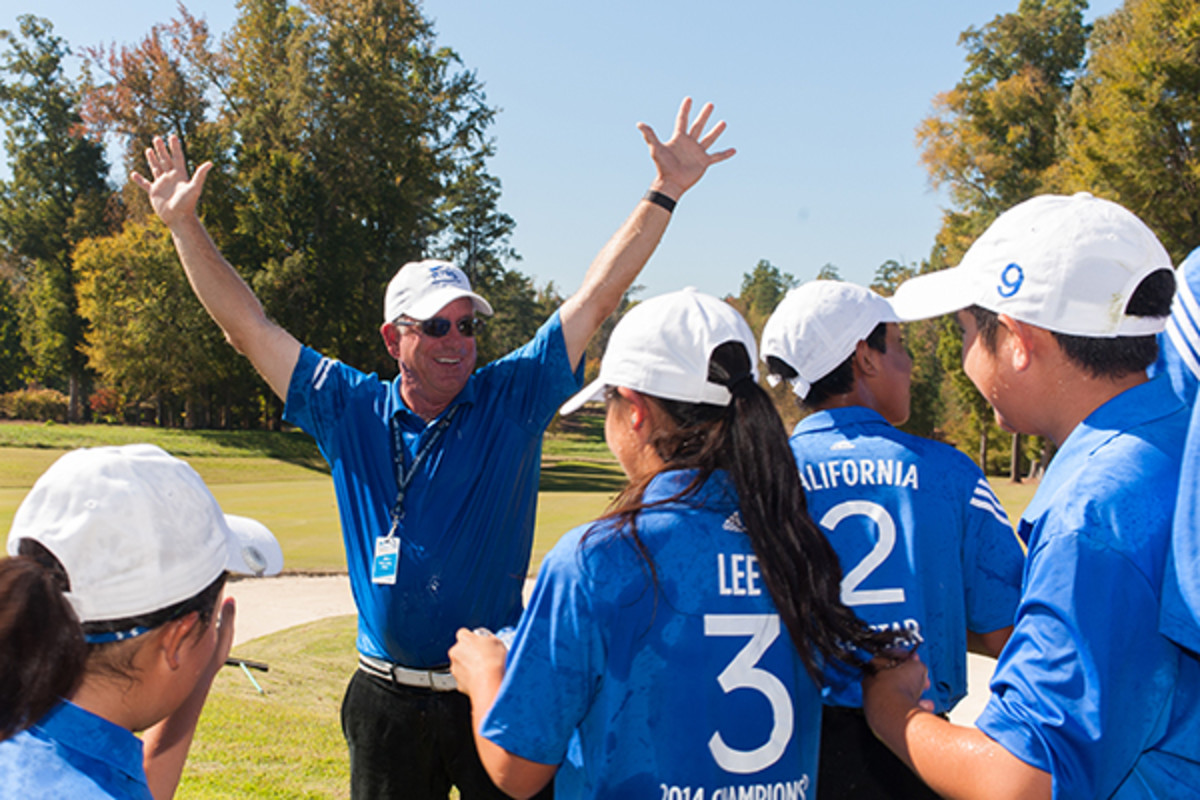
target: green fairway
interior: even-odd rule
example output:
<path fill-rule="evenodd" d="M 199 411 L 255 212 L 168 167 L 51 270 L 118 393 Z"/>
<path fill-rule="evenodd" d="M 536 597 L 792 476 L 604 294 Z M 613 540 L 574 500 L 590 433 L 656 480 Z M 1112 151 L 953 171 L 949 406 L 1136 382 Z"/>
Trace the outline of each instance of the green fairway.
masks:
<path fill-rule="evenodd" d="M 346 566 L 331 479 L 312 441 L 300 433 L 236 432 L 194 432 L 96 425 L 76 426 L 0 423 L 0 531 L 7 531 L 15 510 L 36 478 L 61 454 L 72 447 L 150 441 L 187 460 L 207 482 L 225 511 L 259 519 L 276 533 L 284 549 L 287 572 L 345 572 Z M 534 574 L 545 553 L 568 530 L 599 515 L 624 484 L 624 477 L 603 442 L 601 415 L 594 411 L 546 436 L 533 553 L 529 574 Z M 1014 484 L 999 476 L 991 484 L 1014 522 L 1027 505 L 1038 485 L 1034 482 Z"/>
<path fill-rule="evenodd" d="M 0 423 L 0 531 L 7 532 L 18 505 L 39 475 L 63 453 L 75 447 L 148 441 L 188 461 L 205 480 L 226 512 L 252 517 L 265 523 L 281 540 L 287 572 L 345 572 L 346 566 L 332 482 L 314 444 L 304 434 L 253 432 L 193 432 L 97 425 L 76 426 Z M 543 555 L 566 531 L 599 515 L 625 481 L 592 422 L 547 436 L 530 573 L 535 573 Z"/>

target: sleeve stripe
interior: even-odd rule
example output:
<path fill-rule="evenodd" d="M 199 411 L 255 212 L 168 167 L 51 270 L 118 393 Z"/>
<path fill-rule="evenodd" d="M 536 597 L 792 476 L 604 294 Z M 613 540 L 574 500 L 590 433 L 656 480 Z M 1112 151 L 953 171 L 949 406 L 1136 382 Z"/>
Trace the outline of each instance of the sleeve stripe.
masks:
<path fill-rule="evenodd" d="M 974 507 L 990 513 L 999 522 L 1007 526 L 1011 527 L 1011 523 L 1007 516 L 1003 510 L 999 510 L 989 503 L 973 497 L 969 504 Z"/>
<path fill-rule="evenodd" d="M 314 390 L 321 390 L 335 362 L 335 360 L 324 357 L 318 363 L 313 372 L 312 379 Z"/>
<path fill-rule="evenodd" d="M 1011 523 L 1002 505 L 985 480 L 981 480 L 976 486 L 973 496 L 969 504 L 972 506 L 988 512 L 1004 525 L 1011 527 Z"/>
<path fill-rule="evenodd" d="M 1179 282 L 1167 328 L 1168 335 L 1178 351 L 1181 359 L 1196 377 L 1200 377 L 1200 331 L 1196 322 L 1200 319 L 1200 308 L 1189 282 L 1185 279 Z"/>

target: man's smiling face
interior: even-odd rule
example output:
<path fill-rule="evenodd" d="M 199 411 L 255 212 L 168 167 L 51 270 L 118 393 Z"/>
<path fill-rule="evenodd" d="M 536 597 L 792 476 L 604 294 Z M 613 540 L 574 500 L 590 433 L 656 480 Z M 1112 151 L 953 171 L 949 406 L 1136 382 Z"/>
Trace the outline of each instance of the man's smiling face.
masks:
<path fill-rule="evenodd" d="M 433 337 L 422 332 L 419 326 L 392 325 L 398 334 L 394 348 L 389 341 L 389 351 L 397 360 L 402 381 L 401 394 L 411 410 L 427 419 L 431 419 L 443 410 L 464 387 L 473 371 L 476 363 L 476 342 L 474 337 L 465 336 L 458 330 L 457 323 L 474 315 L 474 306 L 470 298 L 459 298 L 441 309 L 433 316 L 446 318 L 452 323 L 447 334 L 441 337 Z"/>

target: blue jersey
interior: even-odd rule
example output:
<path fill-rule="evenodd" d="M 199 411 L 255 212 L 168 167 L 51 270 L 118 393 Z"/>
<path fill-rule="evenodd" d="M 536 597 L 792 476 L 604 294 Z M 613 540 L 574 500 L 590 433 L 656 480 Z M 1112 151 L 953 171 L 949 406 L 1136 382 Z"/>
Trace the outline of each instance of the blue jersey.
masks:
<path fill-rule="evenodd" d="M 880 630 L 890 630 L 918 642 L 920 657 L 928 668 L 931 684 L 924 697 L 933 700 L 939 713 L 948 711 L 967 693 L 967 631 L 984 633 L 1013 625 L 1025 555 L 1006 514 L 977 465 L 951 446 L 901 432 L 867 407 L 854 406 L 815 412 L 798 423 L 790 440 L 807 494 L 809 511 L 836 550 L 843 568 L 842 601 L 865 621 Z M 837 663 L 828 668 L 825 702 L 835 706 L 862 707 L 860 676 Z"/>
<path fill-rule="evenodd" d="M 519 624 L 498 698 L 482 724 L 482 734 L 509 752 L 539 763 L 560 764 L 554 788 L 558 797 L 732 800 L 748 797 L 814 797 L 821 704 L 817 685 L 809 678 L 765 588 L 753 549 L 738 516 L 736 495 L 727 474 L 718 472 L 692 497 L 641 512 L 636 521 L 637 533 L 653 563 L 653 572 L 624 531 L 603 520 L 567 533 L 543 562 L 529 606 Z M 689 484 L 695 473 L 682 471 L 657 474 L 643 495 L 647 502 L 670 498 Z"/>
<path fill-rule="evenodd" d="M 1072 431 L 1051 463 L 1019 525 L 1028 537 L 1029 549 L 1022 596 L 1014 632 L 1001 655 L 991 684 L 992 696 L 976 725 L 1016 757 L 1051 774 L 1055 798 L 1192 797 L 1200 785 L 1200 715 L 1196 714 L 1200 675 L 1197 661 L 1157 631 L 1163 570 L 1170 545 L 1173 506 L 1188 415 L 1166 380 L 1157 379 L 1125 391 L 1098 408 Z"/>
<path fill-rule="evenodd" d="M 1158 337 L 1159 347 L 1158 359 L 1148 372 L 1152 376 L 1162 372 L 1168 375 L 1177 394 L 1188 404 L 1194 403 L 1200 378 L 1200 304 L 1196 301 L 1200 292 L 1200 248 L 1192 252 L 1180 265 L 1176 271 L 1177 289 L 1166 328 Z"/>
<path fill-rule="evenodd" d="M 292 375 L 285 418 L 313 436 L 330 465 L 339 508 L 351 587 L 359 614 L 358 650 L 363 654 L 420 669 L 445 665 L 458 627 L 500 628 L 515 624 L 521 609 L 521 595 L 532 546 L 543 432 L 562 402 L 580 387 L 582 368 L 572 373 L 557 312 L 529 344 L 478 370 L 439 418 L 428 424 L 407 408 L 400 396 L 400 383 L 380 380 L 304 348 Z M 400 484 L 398 469 L 410 475 L 396 532 L 400 542 L 394 584 L 372 581 L 376 542 L 390 531 Z"/>
<path fill-rule="evenodd" d="M 69 798 L 73 800 L 152 800 L 143 767 L 142 742 L 130 732 L 67 701 L 63 700 L 33 726 L 0 743 L 0 798 Z"/>
<path fill-rule="evenodd" d="M 1197 497 L 1200 480 L 1200 404 L 1193 406 L 1182 463 L 1171 548 L 1164 578 L 1160 627 L 1160 631 L 1196 654 L 1200 654 L 1200 502 Z"/>

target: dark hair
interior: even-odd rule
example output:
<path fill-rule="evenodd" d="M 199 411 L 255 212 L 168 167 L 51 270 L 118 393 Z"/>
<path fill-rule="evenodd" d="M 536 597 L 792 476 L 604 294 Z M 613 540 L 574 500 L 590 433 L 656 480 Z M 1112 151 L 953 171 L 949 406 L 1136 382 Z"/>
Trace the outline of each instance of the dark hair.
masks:
<path fill-rule="evenodd" d="M 1051 332 L 1070 361 L 1096 378 L 1120 378 L 1128 374 L 1145 370 L 1158 358 L 1157 337 L 1153 335 L 1110 337 L 1092 337 Z M 1127 315 L 1138 317 L 1164 317 L 1169 315 L 1176 285 L 1174 273 L 1169 269 L 1164 268 L 1151 273 L 1143 279 L 1130 298 L 1124 310 Z M 997 347 L 998 314 L 978 306 L 972 306 L 967 309 L 974 318 L 979 336 L 990 353 L 995 354 Z"/>
<path fill-rule="evenodd" d="M 20 543 L 20 555 L 0 561 L 0 718 L 0 742 L 34 723 L 52 709 L 60 698 L 71 693 L 81 678 L 87 658 L 87 647 L 75 612 L 64 595 L 71 587 L 60 561 L 38 542 L 24 538 Z"/>
<path fill-rule="evenodd" d="M 652 444 L 669 469 L 697 469 L 696 477 L 678 495 L 653 503 L 643 503 L 642 496 L 653 475 L 629 483 L 604 518 L 619 520 L 622 534 L 630 537 L 653 573 L 653 565 L 637 534 L 636 517 L 644 509 L 681 499 L 698 490 L 715 470 L 728 470 L 737 492 L 741 518 L 758 560 L 767 589 L 810 676 L 820 682 L 820 656 L 860 667 L 867 666 L 854 648 L 876 652 L 895 642 L 892 635 L 874 633 L 840 601 L 841 566 L 832 547 L 810 518 L 798 471 L 781 421 L 767 393 L 753 380 L 748 352 L 739 341 L 721 344 L 710 357 L 708 380 L 729 388 L 734 398 L 728 407 L 699 403 L 685 403 L 647 396 L 670 416 L 676 426 L 656 429 Z"/>
<path fill-rule="evenodd" d="M 125 646 L 137 639 L 88 645 L 84 634 L 128 630 L 135 627 L 152 629 L 194 611 L 199 612 L 203 630 L 210 623 L 217 598 L 226 581 L 224 573 L 195 596 L 160 611 L 130 619 L 81 624 L 65 594 L 70 591 L 70 579 L 60 561 L 36 539 L 20 539 L 17 556 L 0 560 L 0 742 L 35 723 L 77 687 L 86 669 L 130 676 L 135 648 Z"/>
<path fill-rule="evenodd" d="M 812 383 L 805 398 L 796 398 L 797 405 L 803 410 L 815 410 L 834 397 L 848 393 L 854 389 L 855 381 L 853 369 L 853 353 L 839 365 L 820 379 Z M 887 323 L 880 322 L 865 339 L 868 346 L 879 353 L 887 353 Z M 798 373 L 793 367 L 775 356 L 767 356 L 768 372 L 778 375 L 786 380 L 796 377 Z"/>

